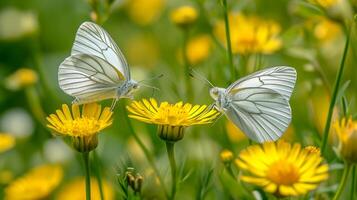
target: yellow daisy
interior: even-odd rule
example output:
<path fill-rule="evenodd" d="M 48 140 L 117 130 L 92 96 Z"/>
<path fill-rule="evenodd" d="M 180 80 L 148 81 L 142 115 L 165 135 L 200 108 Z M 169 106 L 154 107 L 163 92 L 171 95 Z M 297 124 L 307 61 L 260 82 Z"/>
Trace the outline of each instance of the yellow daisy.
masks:
<path fill-rule="evenodd" d="M 207 105 L 194 105 L 187 103 L 179 102 L 175 104 L 171 104 L 167 102 L 163 102 L 158 105 L 157 101 L 151 98 L 150 100 L 144 99 L 140 101 L 135 101 L 130 104 L 127 108 L 130 113 L 128 117 L 141 121 L 152 124 L 158 124 L 158 133 L 161 139 L 169 141 L 175 141 L 179 140 L 183 138 L 183 134 L 184 128 L 189 126 L 201 124 L 207 124 L 212 122 L 220 113 L 213 109 L 209 109 Z"/>
<path fill-rule="evenodd" d="M 103 112 L 100 105 L 96 103 L 89 104 L 82 105 L 82 113 L 78 105 L 72 105 L 72 112 L 66 104 L 62 104 L 62 110 L 56 110 L 56 114 L 52 114 L 47 117 L 48 124 L 47 127 L 51 129 L 56 133 L 61 136 L 69 136 L 72 138 L 73 144 L 76 149 L 81 152 L 88 152 L 94 149 L 97 145 L 97 135 L 99 132 L 112 124 L 112 112 L 109 107 L 104 107 Z"/>
<path fill-rule="evenodd" d="M 269 54 L 273 53 L 281 48 L 282 42 L 279 36 L 280 30 L 281 30 L 280 25 L 273 21 L 269 21 L 253 16 L 247 16 L 240 14 L 231 14 L 229 17 L 229 21 L 232 51 L 233 53 L 238 54 L 249 54 L 256 53 Z M 226 44 L 225 26 L 223 21 L 219 21 L 214 28 L 214 32 L 215 34 L 222 44 Z"/>
<path fill-rule="evenodd" d="M 190 6 L 182 6 L 173 10 L 170 15 L 171 21 L 177 25 L 177 26 L 185 28 L 186 27 L 192 24 L 196 21 L 198 17 L 198 13 L 196 9 L 194 7 Z"/>
<path fill-rule="evenodd" d="M 33 70 L 28 68 L 20 68 L 15 72 L 5 79 L 5 84 L 8 89 L 12 90 L 16 90 L 29 86 L 33 85 L 38 81 L 38 77 L 37 73 Z"/>
<path fill-rule="evenodd" d="M 62 168 L 58 165 L 43 165 L 36 167 L 23 176 L 13 181 L 9 185 L 5 190 L 5 200 L 18 200 L 39 199 L 48 199 L 53 190 L 58 186 L 63 177 L 63 173 Z"/>
<path fill-rule="evenodd" d="M 280 141 L 276 143 L 272 142 L 268 142 L 261 145 L 256 145 L 250 146 L 241 152 L 238 159 L 236 161 L 237 166 L 242 169 L 243 173 L 240 177 L 242 181 L 262 187 L 265 191 L 280 197 L 304 195 L 309 191 L 316 189 L 320 183 L 328 178 L 328 165 L 323 163 L 323 158 L 316 152 L 301 148 L 300 144 L 296 143 L 293 145 L 284 141 Z"/>

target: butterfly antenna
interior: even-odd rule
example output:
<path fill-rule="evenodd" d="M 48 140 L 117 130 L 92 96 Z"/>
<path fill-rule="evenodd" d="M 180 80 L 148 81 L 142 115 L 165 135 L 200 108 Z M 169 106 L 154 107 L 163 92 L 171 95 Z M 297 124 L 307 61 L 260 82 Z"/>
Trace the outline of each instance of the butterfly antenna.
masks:
<path fill-rule="evenodd" d="M 208 86 L 213 87 L 215 86 L 206 78 L 195 70 L 191 68 L 190 71 L 190 76 L 196 78 L 201 81 L 208 85 Z"/>
<path fill-rule="evenodd" d="M 142 80 L 137 83 L 141 83 L 146 81 L 150 81 L 153 80 L 158 79 L 164 76 L 165 75 L 161 74 L 156 76 L 155 76 L 151 78 Z"/>
<path fill-rule="evenodd" d="M 110 110 L 113 111 L 118 100 L 116 97 L 115 99 L 113 99 Z"/>
<path fill-rule="evenodd" d="M 153 89 L 154 90 L 160 91 L 160 89 L 156 87 L 145 84 L 141 83 L 140 86 L 142 86 Z"/>

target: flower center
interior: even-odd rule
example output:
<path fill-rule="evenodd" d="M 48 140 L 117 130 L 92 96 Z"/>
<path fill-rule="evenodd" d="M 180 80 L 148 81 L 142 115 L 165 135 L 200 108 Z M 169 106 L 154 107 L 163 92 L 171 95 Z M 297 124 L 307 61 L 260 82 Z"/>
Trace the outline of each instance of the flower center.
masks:
<path fill-rule="evenodd" d="M 183 120 L 187 119 L 189 115 L 187 111 L 181 107 L 169 105 L 167 105 L 167 106 L 159 108 L 157 117 L 155 120 L 160 123 L 163 124 L 176 125 L 180 124 Z"/>
<path fill-rule="evenodd" d="M 291 185 L 299 180 L 299 174 L 297 169 L 295 165 L 285 160 L 278 160 L 271 164 L 270 168 L 268 169 L 267 178 L 269 179 L 273 182 L 279 185 Z"/>
<path fill-rule="evenodd" d="M 69 120 L 63 123 L 63 132 L 70 134 L 68 135 L 77 136 L 86 136 L 91 135 L 97 133 L 100 129 L 100 123 L 99 121 L 94 119 L 95 118 L 88 118 L 84 117 L 82 118 L 78 118 L 73 120 Z"/>

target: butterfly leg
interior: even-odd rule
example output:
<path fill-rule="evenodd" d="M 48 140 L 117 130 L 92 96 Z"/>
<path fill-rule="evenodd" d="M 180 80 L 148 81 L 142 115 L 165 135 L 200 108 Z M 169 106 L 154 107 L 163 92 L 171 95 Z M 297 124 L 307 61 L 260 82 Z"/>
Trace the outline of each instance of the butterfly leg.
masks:
<path fill-rule="evenodd" d="M 110 110 L 113 111 L 118 100 L 116 97 L 115 99 L 113 99 Z"/>

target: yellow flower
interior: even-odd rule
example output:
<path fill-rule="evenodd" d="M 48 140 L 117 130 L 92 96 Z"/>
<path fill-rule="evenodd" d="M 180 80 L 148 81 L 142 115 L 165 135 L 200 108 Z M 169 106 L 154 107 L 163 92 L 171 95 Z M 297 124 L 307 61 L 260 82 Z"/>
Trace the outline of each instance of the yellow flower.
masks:
<path fill-rule="evenodd" d="M 262 187 L 265 191 L 280 197 L 304 195 L 309 191 L 316 189 L 319 183 L 327 179 L 328 177 L 328 165 L 323 163 L 323 158 L 318 153 L 312 153 L 305 149 L 301 148 L 300 144 L 296 143 L 293 145 L 283 141 L 278 141 L 277 143 L 271 142 L 264 143 L 263 145 L 256 145 L 250 146 L 241 152 L 238 159 L 236 159 L 236 163 L 243 171 L 241 178 L 242 181 Z"/>
<path fill-rule="evenodd" d="M 9 185 L 5 190 L 5 199 L 12 200 L 18 200 L 39 199 L 47 199 L 52 192 L 59 184 L 62 179 L 63 175 L 62 168 L 58 165 L 42 165 L 37 167 L 36 167 L 23 176 L 13 181 Z"/>
<path fill-rule="evenodd" d="M 331 41 L 337 38 L 343 34 L 343 33 L 339 24 L 333 21 L 326 18 L 322 18 L 318 20 L 318 22 L 314 28 L 314 36 L 319 40 L 322 42 L 326 42 Z"/>
<path fill-rule="evenodd" d="M 0 153 L 2 153 L 12 148 L 15 144 L 15 138 L 12 136 L 8 134 L 2 133 L 0 133 Z"/>
<path fill-rule="evenodd" d="M 232 52 L 235 54 L 249 54 L 256 53 L 269 54 L 273 53 L 281 48 L 282 44 L 281 40 L 279 37 L 280 30 L 280 26 L 276 22 L 264 20 L 257 17 L 251 16 L 245 16 L 241 14 L 231 14 L 229 17 L 230 32 L 231 40 Z M 219 21 L 214 28 L 214 32 L 215 34 L 222 44 L 226 45 L 226 39 L 225 26 L 223 21 Z"/>
<path fill-rule="evenodd" d="M 229 150 L 223 150 L 220 154 L 220 158 L 223 163 L 231 163 L 233 159 L 234 155 L 233 157 L 233 152 Z"/>
<path fill-rule="evenodd" d="M 211 48 L 211 40 L 210 36 L 206 35 L 201 35 L 199 36 L 198 36 L 189 40 L 186 49 L 186 53 L 189 63 L 193 64 L 193 65 L 201 62 L 205 60 L 209 56 Z"/>
<path fill-rule="evenodd" d="M 22 68 L 20 69 L 19 69 L 8 77 L 7 78 L 5 81 L 5 84 L 8 89 L 12 90 L 16 90 L 20 89 L 24 87 L 30 86 L 36 83 L 38 79 L 37 73 L 34 70 L 26 68 Z"/>
<path fill-rule="evenodd" d="M 151 24 L 157 20 L 160 16 L 165 6 L 166 2 L 166 0 L 128 0 L 127 3 L 128 14 L 131 19 L 132 20 L 136 23 L 140 25 L 147 25 Z"/>
<path fill-rule="evenodd" d="M 329 8 L 337 4 L 340 0 L 311 0 L 309 1 L 320 6 L 324 8 Z"/>
<path fill-rule="evenodd" d="M 207 105 L 192 105 L 188 103 L 184 104 L 181 102 L 174 104 L 170 104 L 167 102 L 162 102 L 159 106 L 156 100 L 151 98 L 150 100 L 144 99 L 140 101 L 135 101 L 126 107 L 130 113 L 129 117 L 141 121 L 152 124 L 158 124 L 158 133 L 161 139 L 172 141 L 177 141 L 183 138 L 183 134 L 184 128 L 192 125 L 205 124 L 211 123 L 220 113 L 213 109 L 208 109 Z"/>
<path fill-rule="evenodd" d="M 81 152 L 88 152 L 96 148 L 98 142 L 97 139 L 97 135 L 99 132 L 112 124 L 112 112 L 109 107 L 105 107 L 102 112 L 100 105 L 96 103 L 92 103 L 83 105 L 81 113 L 79 107 L 77 104 L 72 105 L 72 113 L 67 105 L 65 104 L 62 105 L 62 110 L 56 110 L 56 114 L 52 114 L 46 118 L 49 123 L 47 127 L 53 130 L 53 131 L 61 136 L 70 136 L 72 139 L 73 145 L 75 149 Z"/>
<path fill-rule="evenodd" d="M 76 178 L 63 187 L 59 192 L 56 199 L 59 200 L 81 200 L 86 199 L 85 186 L 85 179 L 83 178 Z M 109 200 L 113 200 L 114 198 L 114 191 L 110 184 L 108 182 L 104 181 L 102 182 L 104 197 L 104 199 Z M 95 178 L 91 178 L 91 199 L 94 200 L 100 200 L 100 193 L 98 187 L 98 183 Z"/>
<path fill-rule="evenodd" d="M 171 21 L 177 25 L 177 26 L 185 28 L 192 24 L 196 21 L 198 17 L 198 13 L 196 9 L 194 7 L 190 6 L 182 6 L 178 8 L 177 8 L 171 12 L 170 18 L 171 16 Z"/>
<path fill-rule="evenodd" d="M 320 155 L 321 153 L 320 149 L 318 147 L 314 146 L 308 146 L 304 148 L 306 149 L 304 150 L 306 150 L 310 153 L 315 153 Z"/>
<path fill-rule="evenodd" d="M 227 121 L 226 124 L 226 128 L 228 135 L 229 139 L 233 142 L 238 142 L 242 141 L 242 140 L 247 138 L 243 132 L 236 126 L 231 121 Z"/>
<path fill-rule="evenodd" d="M 340 121 L 341 122 L 337 121 L 333 125 L 339 139 L 339 153 L 340 155 L 346 162 L 351 163 L 357 163 L 357 144 L 356 146 L 357 140 L 357 122 L 352 120 L 351 116 L 349 119 L 344 118 Z"/>

